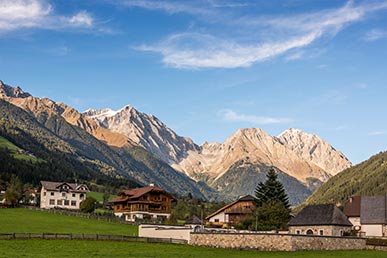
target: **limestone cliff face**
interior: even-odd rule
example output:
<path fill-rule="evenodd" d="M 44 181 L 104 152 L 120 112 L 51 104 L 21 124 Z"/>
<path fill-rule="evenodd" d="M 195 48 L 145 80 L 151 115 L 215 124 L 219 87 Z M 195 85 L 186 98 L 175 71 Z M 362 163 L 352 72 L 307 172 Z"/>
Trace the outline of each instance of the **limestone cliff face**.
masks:
<path fill-rule="evenodd" d="M 188 151 L 199 152 L 199 147 L 189 138 L 179 136 L 172 130 L 154 116 L 143 113 L 128 105 L 118 111 L 114 111 L 110 109 L 96 110 L 90 109 L 83 113 L 103 127 L 110 130 L 127 136 L 130 140 L 132 142 L 144 148 L 162 160 L 169 164 L 173 164 L 178 162 L 186 156 Z"/>
<path fill-rule="evenodd" d="M 206 143 L 201 146 L 201 152 L 196 152 L 190 151 L 187 157 L 177 164 L 173 165 L 173 167 L 184 172 L 193 177 L 199 179 L 204 176 L 212 181 L 216 181 L 226 173 L 232 165 L 241 160 L 248 161 L 248 164 L 263 164 L 267 166 L 273 166 L 302 182 L 306 183 L 308 178 L 315 178 L 321 181 L 326 181 L 330 176 L 325 170 L 309 160 L 303 158 L 291 149 L 286 146 L 275 137 L 271 136 L 259 128 L 251 128 L 249 129 L 240 129 L 223 143 Z"/>
<path fill-rule="evenodd" d="M 0 80 L 0 98 L 5 100 L 19 107 L 36 116 L 40 113 L 45 113 L 48 115 L 56 114 L 62 117 L 69 123 L 80 127 L 95 137 L 111 146 L 120 147 L 124 146 L 128 144 L 128 137 L 124 135 L 113 132 L 104 128 L 94 121 L 71 107 L 63 103 L 53 101 L 45 97 L 41 98 L 34 97 L 27 93 L 26 93 L 19 87 L 14 88 L 4 84 Z"/>
<path fill-rule="evenodd" d="M 346 158 L 342 152 L 335 149 L 328 143 L 316 135 L 312 134 L 305 133 L 298 129 L 289 129 L 278 136 L 278 140 L 286 147 L 291 150 L 304 159 L 309 161 L 315 164 L 320 167 L 332 176 L 350 167 L 351 167 L 351 162 Z"/>

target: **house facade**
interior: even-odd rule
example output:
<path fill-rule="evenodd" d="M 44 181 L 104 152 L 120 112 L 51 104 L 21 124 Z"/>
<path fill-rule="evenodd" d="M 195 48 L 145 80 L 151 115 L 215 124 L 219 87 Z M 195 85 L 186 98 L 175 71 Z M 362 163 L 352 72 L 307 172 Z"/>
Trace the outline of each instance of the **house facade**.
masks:
<path fill-rule="evenodd" d="M 336 236 L 342 236 L 348 233 L 351 229 L 353 225 L 347 218 L 344 213 L 333 204 L 323 204 L 321 205 L 313 205 L 307 206 L 302 210 L 293 218 L 290 221 L 288 225 L 290 234 L 307 235 Z"/>
<path fill-rule="evenodd" d="M 125 220 L 133 222 L 137 219 L 154 220 L 164 220 L 170 217 L 172 205 L 172 203 L 175 199 L 168 193 L 164 190 L 159 187 L 151 185 L 152 186 L 121 191 L 118 195 L 118 197 L 112 200 L 115 216 L 125 216 Z"/>
<path fill-rule="evenodd" d="M 80 209 L 80 203 L 86 199 L 86 195 L 89 191 L 88 187 L 84 184 L 78 184 L 62 182 L 57 182 L 41 181 L 40 202 L 40 208 L 45 209 L 57 208 L 70 209 L 76 210 Z"/>
<path fill-rule="evenodd" d="M 349 198 L 344 204 L 344 212 L 349 218 L 352 222 L 354 226 L 353 229 L 359 232 L 360 236 L 373 236 L 382 237 L 387 236 L 387 196 L 355 196 Z"/>
<path fill-rule="evenodd" d="M 233 225 L 239 223 L 240 221 L 248 216 L 253 214 L 255 210 L 254 197 L 250 195 L 246 195 L 233 202 L 228 204 L 206 217 L 206 224 L 210 226 L 221 227 L 225 225 Z"/>

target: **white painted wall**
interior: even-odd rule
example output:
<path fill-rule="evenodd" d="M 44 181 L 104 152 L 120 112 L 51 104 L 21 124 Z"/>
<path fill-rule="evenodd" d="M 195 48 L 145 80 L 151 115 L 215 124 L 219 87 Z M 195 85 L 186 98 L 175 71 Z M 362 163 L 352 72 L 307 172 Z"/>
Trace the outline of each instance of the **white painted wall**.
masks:
<path fill-rule="evenodd" d="M 214 220 L 218 219 L 218 222 L 223 222 L 228 223 L 228 215 L 227 215 L 223 212 L 220 213 L 214 216 L 209 219 L 209 222 L 213 222 L 213 223 L 217 222 Z"/>
<path fill-rule="evenodd" d="M 163 238 L 169 238 L 185 240 L 190 241 L 190 234 L 192 230 L 191 227 L 168 226 L 153 225 L 139 225 L 139 237 Z"/>
<path fill-rule="evenodd" d="M 378 224 L 370 224 L 364 225 L 365 224 L 361 225 L 361 231 L 364 231 L 366 234 L 366 236 L 383 236 L 383 229 L 382 225 Z"/>
<path fill-rule="evenodd" d="M 43 186 L 41 192 L 40 208 L 47 209 L 58 207 L 68 209 L 80 209 L 80 202 L 86 199 L 86 193 L 63 192 L 46 190 Z M 65 205 L 65 200 L 69 200 L 69 205 Z M 50 204 L 50 200 L 54 200 L 54 204 Z M 58 204 L 58 200 L 62 200 L 62 204 Z M 71 205 L 71 201 L 75 201 L 75 205 Z M 81 194 L 83 194 L 83 198 L 80 198 Z"/>

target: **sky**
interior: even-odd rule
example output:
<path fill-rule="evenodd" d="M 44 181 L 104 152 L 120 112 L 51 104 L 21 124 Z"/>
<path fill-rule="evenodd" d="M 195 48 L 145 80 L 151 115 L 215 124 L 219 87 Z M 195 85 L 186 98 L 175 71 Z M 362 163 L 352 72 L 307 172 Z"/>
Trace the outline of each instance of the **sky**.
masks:
<path fill-rule="evenodd" d="M 356 164 L 387 148 L 387 1 L 293 0 L 194 0 L 190 1 L 116 0 L 0 0 L 0 80 L 11 86 L 17 86 L 37 97 L 47 97 L 70 105 L 78 110 L 110 108 L 117 110 L 128 104 L 143 112 L 155 115 L 179 135 L 189 137 L 199 144 L 206 142 L 222 142 L 240 128 L 260 127 L 274 137 L 289 128 L 298 128 L 306 132 L 316 134 L 344 153 L 352 163 Z"/>

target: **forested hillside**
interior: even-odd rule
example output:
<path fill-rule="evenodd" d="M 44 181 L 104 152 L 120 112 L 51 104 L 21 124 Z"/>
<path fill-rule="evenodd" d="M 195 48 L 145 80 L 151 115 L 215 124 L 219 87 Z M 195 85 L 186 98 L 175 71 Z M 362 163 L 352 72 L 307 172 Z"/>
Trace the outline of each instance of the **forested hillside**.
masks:
<path fill-rule="evenodd" d="M 373 156 L 369 159 L 338 174 L 330 179 L 323 185 L 307 200 L 307 204 L 328 203 L 335 203 L 339 202 L 341 203 L 346 200 L 349 196 L 364 195 L 382 195 L 386 194 L 387 188 L 387 152 L 382 152 Z"/>

